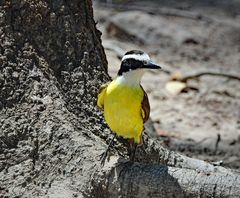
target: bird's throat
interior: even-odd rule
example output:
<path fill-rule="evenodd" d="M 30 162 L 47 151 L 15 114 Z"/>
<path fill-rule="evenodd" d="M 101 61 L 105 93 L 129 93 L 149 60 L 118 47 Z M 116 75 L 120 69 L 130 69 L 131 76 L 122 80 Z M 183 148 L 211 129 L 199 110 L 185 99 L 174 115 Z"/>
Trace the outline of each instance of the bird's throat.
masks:
<path fill-rule="evenodd" d="M 117 76 L 116 81 L 117 83 L 122 84 L 126 84 L 130 86 L 140 86 L 141 79 L 143 75 L 146 72 L 142 69 L 140 70 L 135 70 L 124 73 L 120 76 Z"/>

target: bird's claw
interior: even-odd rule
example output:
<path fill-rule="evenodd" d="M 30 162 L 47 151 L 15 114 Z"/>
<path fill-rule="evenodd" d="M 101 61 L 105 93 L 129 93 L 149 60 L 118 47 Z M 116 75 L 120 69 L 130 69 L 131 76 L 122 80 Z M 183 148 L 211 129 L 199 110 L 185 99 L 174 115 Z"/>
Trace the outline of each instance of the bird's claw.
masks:
<path fill-rule="evenodd" d="M 101 166 L 104 166 L 105 162 L 105 161 L 107 157 L 108 152 L 107 151 L 103 152 L 100 156 L 100 160 L 99 158 Z"/>

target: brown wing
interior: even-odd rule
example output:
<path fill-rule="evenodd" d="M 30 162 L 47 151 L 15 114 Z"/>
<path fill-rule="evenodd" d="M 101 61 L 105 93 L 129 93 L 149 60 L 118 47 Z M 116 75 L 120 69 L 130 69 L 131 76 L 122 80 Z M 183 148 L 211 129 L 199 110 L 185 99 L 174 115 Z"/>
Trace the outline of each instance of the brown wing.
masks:
<path fill-rule="evenodd" d="M 150 112 L 150 107 L 148 97 L 146 93 L 142 87 L 141 87 L 144 93 L 144 96 L 142 102 L 142 114 L 144 124 L 149 118 Z"/>

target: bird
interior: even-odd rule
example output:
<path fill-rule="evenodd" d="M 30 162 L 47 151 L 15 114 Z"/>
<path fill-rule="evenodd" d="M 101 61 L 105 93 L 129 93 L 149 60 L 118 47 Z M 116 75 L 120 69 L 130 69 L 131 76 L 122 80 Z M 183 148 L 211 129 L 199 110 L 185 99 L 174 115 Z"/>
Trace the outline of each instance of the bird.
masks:
<path fill-rule="evenodd" d="M 103 156 L 102 160 L 105 161 L 106 156 L 108 151 L 111 146 L 116 135 L 128 140 L 129 142 L 130 161 L 134 161 L 134 158 L 137 145 L 142 145 L 142 135 L 144 128 L 144 123 L 149 119 L 150 111 L 150 107 L 148 97 L 146 93 L 141 85 L 141 79 L 145 72 L 149 70 L 157 69 L 161 69 L 161 66 L 152 62 L 148 54 L 142 51 L 138 50 L 132 50 L 127 52 L 126 52 L 122 58 L 120 68 L 118 72 L 116 77 L 111 81 L 104 84 L 100 87 L 97 98 L 97 106 L 104 111 L 104 117 L 107 124 L 115 135 L 108 146 L 106 151 Z"/>

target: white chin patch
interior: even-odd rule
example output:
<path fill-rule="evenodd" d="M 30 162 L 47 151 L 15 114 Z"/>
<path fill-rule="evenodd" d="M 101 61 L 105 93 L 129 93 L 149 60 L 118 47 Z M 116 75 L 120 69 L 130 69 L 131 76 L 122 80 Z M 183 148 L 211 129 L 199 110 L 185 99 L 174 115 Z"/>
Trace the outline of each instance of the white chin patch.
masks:
<path fill-rule="evenodd" d="M 144 69 L 136 69 L 138 70 L 127 71 L 129 72 L 124 72 L 123 75 L 117 77 L 117 82 L 120 84 L 125 84 L 133 86 L 139 86 L 141 79 L 146 70 Z"/>
<path fill-rule="evenodd" d="M 150 62 L 150 56 L 149 58 L 148 54 L 144 53 L 145 54 L 132 54 L 124 55 L 122 59 L 122 61 L 126 60 L 127 59 L 133 59 L 137 60 L 142 61 Z"/>

